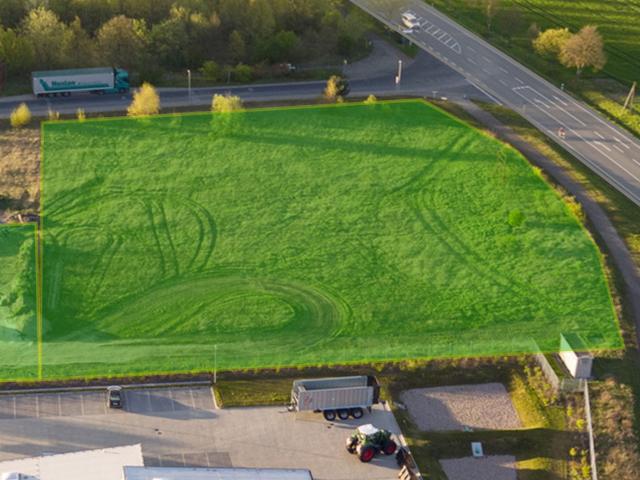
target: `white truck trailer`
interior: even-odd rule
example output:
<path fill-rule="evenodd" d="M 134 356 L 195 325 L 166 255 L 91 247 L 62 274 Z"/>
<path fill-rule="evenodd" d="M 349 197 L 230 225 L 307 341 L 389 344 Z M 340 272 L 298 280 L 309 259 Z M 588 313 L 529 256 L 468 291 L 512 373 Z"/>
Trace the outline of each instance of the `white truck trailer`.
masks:
<path fill-rule="evenodd" d="M 343 377 L 297 380 L 293 382 L 290 411 L 307 411 L 322 412 L 326 420 L 333 421 L 337 417 L 344 421 L 350 417 L 357 418 L 363 417 L 365 408 L 370 411 L 372 405 L 379 403 L 380 386 L 375 376 L 352 376 Z"/>
<path fill-rule="evenodd" d="M 107 68 L 95 68 L 60 70 L 32 72 L 32 84 L 33 92 L 37 97 L 48 96 L 66 96 L 78 92 L 85 92 L 101 94 L 106 93 L 127 93 L 130 88 L 128 71 L 122 69 L 106 67 Z"/>

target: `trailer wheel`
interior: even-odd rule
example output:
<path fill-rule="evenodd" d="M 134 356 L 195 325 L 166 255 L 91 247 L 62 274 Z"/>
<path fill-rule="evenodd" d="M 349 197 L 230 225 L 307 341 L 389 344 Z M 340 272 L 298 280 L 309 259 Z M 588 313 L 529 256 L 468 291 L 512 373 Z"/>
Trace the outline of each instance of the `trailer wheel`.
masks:
<path fill-rule="evenodd" d="M 347 409 L 338 409 L 337 412 L 338 417 L 342 420 L 348 420 L 349 416 L 349 410 Z"/>
<path fill-rule="evenodd" d="M 335 410 L 324 410 L 323 413 L 324 418 L 328 421 L 334 421 L 336 417 L 336 413 Z"/>
<path fill-rule="evenodd" d="M 355 407 L 357 408 L 353 408 L 350 410 L 350 414 L 354 419 L 358 419 L 363 417 L 364 413 L 363 409 L 359 407 Z"/>
<path fill-rule="evenodd" d="M 358 445 L 356 451 L 361 462 L 366 463 L 370 462 L 374 457 L 376 453 L 376 449 L 370 445 Z"/>

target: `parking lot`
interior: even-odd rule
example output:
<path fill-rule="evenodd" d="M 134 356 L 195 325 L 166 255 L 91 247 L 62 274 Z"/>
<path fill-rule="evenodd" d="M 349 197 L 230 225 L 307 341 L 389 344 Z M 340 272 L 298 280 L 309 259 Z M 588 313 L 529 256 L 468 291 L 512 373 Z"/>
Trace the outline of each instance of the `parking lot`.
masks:
<path fill-rule="evenodd" d="M 345 450 L 345 440 L 356 425 L 368 423 L 400 433 L 392 414 L 379 406 L 359 420 L 327 422 L 317 413 L 294 414 L 283 407 L 216 409 L 211 389 L 207 387 L 124 389 L 124 410 L 108 409 L 105 391 L 93 391 L 35 394 L 0 395 L 0 461 L 30 456 L 141 443 L 146 466 L 215 466 L 309 468 L 319 480 L 366 479 L 392 480 L 397 478 L 397 468 L 393 457 L 377 457 L 369 464 L 363 464 Z"/>

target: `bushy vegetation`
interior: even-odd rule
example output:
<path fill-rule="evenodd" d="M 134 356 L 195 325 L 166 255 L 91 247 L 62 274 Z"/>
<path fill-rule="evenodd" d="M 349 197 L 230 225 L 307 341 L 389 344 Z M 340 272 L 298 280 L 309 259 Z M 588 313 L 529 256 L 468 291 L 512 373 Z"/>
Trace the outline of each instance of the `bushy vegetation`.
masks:
<path fill-rule="evenodd" d="M 31 121 L 32 117 L 31 112 L 29 108 L 25 103 L 21 103 L 10 115 L 10 122 L 11 126 L 15 128 L 19 128 L 27 126 Z"/>
<path fill-rule="evenodd" d="M 205 69 L 210 80 L 220 80 L 219 70 L 243 64 L 257 67 L 282 63 L 351 57 L 366 48 L 364 38 L 368 17 L 344 0 L 125 0 L 116 2 L 109 0 L 59 0 L 44 2 L 28 0 L 1 0 L 0 5 L 0 60 L 5 64 L 10 78 L 25 78 L 29 71 L 59 68 L 113 65 L 128 69 L 143 80 L 157 81 L 163 72 Z M 212 68 L 213 64 L 223 66 L 219 69 Z"/>
<path fill-rule="evenodd" d="M 154 115 L 158 114 L 160 111 L 160 98 L 155 88 L 151 84 L 144 82 L 141 87 L 134 92 L 132 103 L 130 105 L 127 110 L 127 114 L 134 117 Z"/>
<path fill-rule="evenodd" d="M 221 113 L 226 113 L 241 110 L 242 108 L 242 102 L 240 97 L 228 94 L 224 95 L 215 94 L 212 99 L 212 104 L 211 111 Z"/>

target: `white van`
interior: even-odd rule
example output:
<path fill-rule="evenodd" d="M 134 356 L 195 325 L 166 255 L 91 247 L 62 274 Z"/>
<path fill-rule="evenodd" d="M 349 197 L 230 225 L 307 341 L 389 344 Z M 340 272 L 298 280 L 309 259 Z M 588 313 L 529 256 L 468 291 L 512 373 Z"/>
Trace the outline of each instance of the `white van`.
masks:
<path fill-rule="evenodd" d="M 402 22 L 407 28 L 412 29 L 420 26 L 420 24 L 416 16 L 412 13 L 408 11 L 402 14 Z"/>

